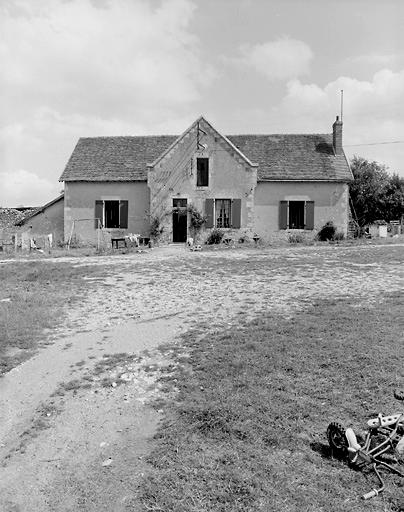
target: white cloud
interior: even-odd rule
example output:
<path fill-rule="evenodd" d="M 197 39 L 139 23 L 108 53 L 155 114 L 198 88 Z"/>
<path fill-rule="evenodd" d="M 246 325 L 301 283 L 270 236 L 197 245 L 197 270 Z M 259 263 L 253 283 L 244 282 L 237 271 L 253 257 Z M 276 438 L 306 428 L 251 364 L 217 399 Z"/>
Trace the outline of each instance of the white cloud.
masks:
<path fill-rule="evenodd" d="M 79 137 L 84 136 L 154 133 L 160 131 L 179 133 L 193 120 L 188 117 L 194 111 L 193 106 L 216 77 L 212 65 L 202 62 L 200 43 L 190 30 L 190 24 L 195 14 L 195 6 L 191 0 L 170 0 L 159 3 L 146 0 L 43 0 L 36 2 L 29 0 L 0 0 L 0 68 L 7 71 L 0 76 L 0 94 L 3 99 L 0 123 L 0 172 L 12 174 L 20 169 L 40 174 L 45 180 L 61 186 L 57 181 Z M 7 187 L 13 205 L 19 200 L 16 187 Z"/>
<path fill-rule="evenodd" d="M 389 166 L 392 171 L 398 172 L 404 176 L 404 144 L 390 145 L 360 146 L 350 147 L 350 145 L 403 140 L 404 126 L 404 70 L 394 72 L 388 69 L 383 69 L 374 74 L 370 81 L 362 81 L 348 77 L 340 77 L 322 87 L 316 84 L 305 84 L 296 79 L 288 82 L 286 94 L 278 107 L 272 109 L 272 119 L 280 131 L 287 130 L 286 124 L 293 120 L 293 129 L 297 132 L 331 132 L 332 122 L 340 112 L 340 91 L 344 90 L 344 142 L 347 154 L 351 156 L 356 153 L 381 162 Z"/>
<path fill-rule="evenodd" d="M 308 73 L 313 54 L 309 46 L 302 41 L 286 38 L 276 40 L 254 45 L 243 45 L 241 48 L 242 57 L 241 62 L 245 65 L 250 66 L 270 80 L 285 80 L 297 77 Z"/>
<path fill-rule="evenodd" d="M 308 112 L 316 123 L 322 116 L 325 111 L 333 111 L 338 115 L 340 106 L 340 91 L 344 90 L 344 115 L 346 119 L 368 124 L 373 123 L 381 124 L 385 120 L 391 119 L 401 120 L 404 115 L 404 70 L 395 73 L 388 69 L 384 69 L 374 74 L 371 81 L 362 81 L 348 77 L 340 77 L 322 87 L 316 84 L 304 84 L 299 80 L 288 81 L 287 92 L 281 103 L 280 110 L 296 117 L 304 119 L 306 123 L 311 121 L 307 117 Z"/>
<path fill-rule="evenodd" d="M 53 183 L 45 179 L 41 178 L 36 174 L 26 170 L 21 169 L 11 172 L 0 172 L 0 207 L 31 206 L 39 206 L 45 204 L 57 196 L 62 187 L 60 183 Z"/>
<path fill-rule="evenodd" d="M 31 110 L 33 103 L 46 105 L 54 110 L 96 115 L 102 110 L 104 117 L 145 118 L 149 113 L 149 106 L 156 116 L 159 108 L 183 108 L 200 98 L 201 91 L 212 82 L 214 75 L 211 67 L 203 65 L 199 56 L 199 41 L 187 30 L 195 9 L 190 0 L 174 0 L 162 3 L 160 7 L 154 8 L 152 3 L 144 0 L 121 0 L 102 4 L 102 9 L 89 0 L 44 0 L 39 3 L 26 0 L 17 3 L 19 15 L 12 16 L 9 10 L 3 13 L 1 25 L 2 40 L 0 44 L 0 56 L 3 69 L 7 70 L 1 85 L 2 95 L 11 99 L 18 97 L 17 114 Z M 15 110 L 11 107 L 7 115 L 15 116 Z"/>

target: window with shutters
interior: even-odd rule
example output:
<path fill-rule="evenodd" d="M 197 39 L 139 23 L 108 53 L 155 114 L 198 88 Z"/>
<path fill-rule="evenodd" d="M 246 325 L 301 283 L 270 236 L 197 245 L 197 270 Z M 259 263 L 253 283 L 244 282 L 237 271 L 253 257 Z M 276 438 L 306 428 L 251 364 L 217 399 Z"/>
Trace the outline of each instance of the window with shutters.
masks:
<path fill-rule="evenodd" d="M 209 198 L 205 200 L 205 211 L 204 211 L 206 218 L 205 228 L 228 228 L 239 229 L 241 226 L 241 221 L 242 203 L 241 199 L 219 199 Z"/>
<path fill-rule="evenodd" d="M 231 199 L 215 199 L 215 223 L 217 228 L 231 228 Z"/>
<path fill-rule="evenodd" d="M 279 218 L 279 229 L 283 229 L 314 230 L 314 201 L 288 201 L 280 201 Z"/>
<path fill-rule="evenodd" d="M 128 200 L 98 200 L 95 205 L 95 227 L 98 227 L 98 220 L 100 220 L 102 227 L 112 229 L 126 229 L 128 226 Z"/>
<path fill-rule="evenodd" d="M 197 186 L 200 187 L 208 187 L 209 185 L 209 159 L 207 158 L 199 158 L 198 156 L 197 161 Z"/>

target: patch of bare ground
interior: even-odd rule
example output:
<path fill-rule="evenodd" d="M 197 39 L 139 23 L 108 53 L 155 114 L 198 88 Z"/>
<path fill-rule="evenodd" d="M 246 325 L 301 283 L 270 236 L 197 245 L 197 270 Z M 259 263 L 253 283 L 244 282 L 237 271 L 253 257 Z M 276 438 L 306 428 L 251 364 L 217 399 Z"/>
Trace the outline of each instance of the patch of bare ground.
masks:
<path fill-rule="evenodd" d="M 158 375 L 157 368 L 163 364 L 161 352 L 153 353 L 153 346 L 175 341 L 178 330 L 172 319 L 152 321 L 139 325 L 132 321 L 95 333 L 82 333 L 70 338 L 72 345 L 65 351 L 63 340 L 42 351 L 22 366 L 5 375 L 1 382 L 0 410 L 6 421 L 1 424 L 0 510 L 68 511 L 73 510 L 133 510 L 137 486 L 133 484 L 142 470 L 147 441 L 154 432 L 160 414 L 143 405 L 160 388 L 154 384 Z M 102 340 L 100 346 L 92 346 L 97 340 Z M 111 458 L 110 464 L 102 465 Z"/>
<path fill-rule="evenodd" d="M 146 468 L 144 458 L 148 451 L 149 440 L 156 427 L 160 414 L 134 400 L 128 399 L 129 393 L 125 386 L 117 388 L 101 388 L 97 392 L 80 389 L 72 396 L 67 396 L 62 402 L 62 410 L 50 420 L 47 429 L 36 430 L 35 437 L 25 438 L 22 446 L 10 457 L 5 468 L 1 469 L 2 481 L 1 510 L 18 510 L 53 511 L 58 512 L 82 510 L 89 511 L 129 511 L 138 510 L 137 482 Z"/>

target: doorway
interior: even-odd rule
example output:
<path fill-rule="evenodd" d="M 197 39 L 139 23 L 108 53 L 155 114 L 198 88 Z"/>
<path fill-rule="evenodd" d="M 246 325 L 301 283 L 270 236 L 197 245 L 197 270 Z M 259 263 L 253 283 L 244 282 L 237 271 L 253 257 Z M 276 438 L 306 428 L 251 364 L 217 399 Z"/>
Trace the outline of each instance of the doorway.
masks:
<path fill-rule="evenodd" d="M 174 198 L 173 201 L 172 224 L 173 226 L 173 243 L 185 243 L 187 239 L 187 199 Z"/>

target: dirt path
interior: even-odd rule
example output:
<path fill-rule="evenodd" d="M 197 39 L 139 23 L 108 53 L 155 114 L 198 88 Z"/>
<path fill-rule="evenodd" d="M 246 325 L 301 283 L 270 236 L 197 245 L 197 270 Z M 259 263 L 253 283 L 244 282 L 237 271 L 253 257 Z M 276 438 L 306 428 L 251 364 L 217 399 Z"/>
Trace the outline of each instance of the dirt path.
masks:
<path fill-rule="evenodd" d="M 153 384 L 144 374 L 139 374 L 129 386 L 98 388 L 95 392 L 80 388 L 51 397 L 61 383 L 68 383 L 91 371 L 104 354 L 124 353 L 136 354 L 161 344 L 174 342 L 179 332 L 175 320 L 171 319 L 140 323 L 132 320 L 106 329 L 85 333 L 80 333 L 60 339 L 23 365 L 13 370 L 1 380 L 0 416 L 5 419 L 0 426 L 1 445 L 0 456 L 4 466 L 0 469 L 0 510 L 58 510 L 126 510 L 124 506 L 133 507 L 133 474 L 125 486 L 117 486 L 113 468 L 103 467 L 102 462 L 113 454 L 120 475 L 125 462 L 133 469 L 133 460 L 141 471 L 140 457 L 144 455 L 148 440 L 155 430 L 159 415 L 143 405 L 150 392 L 147 387 Z M 110 499 L 118 500 L 111 509 L 111 501 L 105 502 L 105 492 L 109 480 L 115 488 L 109 492 Z M 132 446 L 132 453 L 119 454 L 122 445 Z M 131 498 L 127 503 L 118 504 L 122 494 Z"/>
<path fill-rule="evenodd" d="M 74 259 L 76 265 L 105 265 L 105 277 L 80 307 L 71 311 L 68 320 L 50 337 L 55 343 L 42 349 L 35 357 L 6 375 L 0 382 L 0 508 L 5 511 L 104 511 L 139 510 L 136 495 L 137 482 L 144 466 L 143 459 L 161 414 L 143 405 L 156 390 L 154 373 L 145 372 L 145 360 L 136 359 L 142 350 L 177 342 L 187 329 L 203 323 L 213 330 L 272 311 L 291 316 L 308 305 L 330 298 L 346 297 L 376 305 L 388 293 L 402 293 L 404 278 L 404 246 L 395 245 L 385 248 L 380 246 L 358 247 L 317 247 L 258 250 L 234 250 L 191 253 L 180 247 L 158 249 L 151 252 L 104 258 Z M 92 374 L 106 353 L 113 354 L 126 353 L 131 362 L 117 360 L 116 365 L 129 378 L 125 385 L 113 387 L 110 382 L 104 387 L 96 380 L 84 389 L 79 383 Z M 152 363 L 165 364 L 169 363 L 169 348 L 166 353 L 150 355 Z"/>

